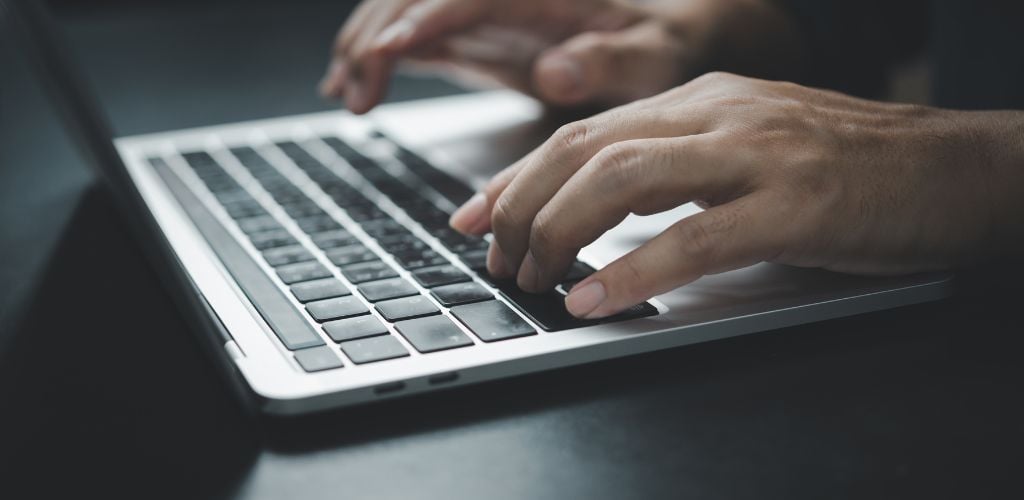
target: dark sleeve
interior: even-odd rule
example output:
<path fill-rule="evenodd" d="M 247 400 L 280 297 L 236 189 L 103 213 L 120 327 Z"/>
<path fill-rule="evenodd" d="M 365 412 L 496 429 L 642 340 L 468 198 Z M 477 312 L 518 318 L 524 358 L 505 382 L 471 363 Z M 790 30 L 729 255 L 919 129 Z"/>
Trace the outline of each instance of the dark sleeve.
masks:
<path fill-rule="evenodd" d="M 804 84 L 828 88 L 866 97 L 878 97 L 884 94 L 887 73 L 891 66 L 921 52 L 926 47 L 930 20 L 930 1 L 924 0 L 776 0 L 792 17 L 800 29 L 808 51 L 808 64 Z"/>

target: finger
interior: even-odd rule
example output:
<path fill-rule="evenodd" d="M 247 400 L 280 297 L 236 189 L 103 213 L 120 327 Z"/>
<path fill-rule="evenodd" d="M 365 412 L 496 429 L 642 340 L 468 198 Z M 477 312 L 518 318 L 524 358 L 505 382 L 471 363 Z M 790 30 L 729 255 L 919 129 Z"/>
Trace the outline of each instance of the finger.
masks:
<path fill-rule="evenodd" d="M 682 136 L 702 133 L 707 125 L 703 116 L 696 114 L 689 116 L 671 116 L 643 109 L 644 103 L 640 103 L 618 108 L 589 119 L 562 127 L 535 153 L 495 202 L 492 213 L 492 228 L 496 240 L 500 242 L 509 270 L 517 271 L 528 248 L 530 229 L 537 214 L 574 173 L 603 148 L 613 143 L 631 139 Z"/>
<path fill-rule="evenodd" d="M 391 9 L 380 9 L 366 17 L 361 34 L 352 43 L 345 56 L 350 79 L 357 84 L 345 89 L 345 105 L 352 113 L 360 114 L 367 112 L 380 102 L 386 90 L 394 63 L 393 57 L 374 49 L 372 44 L 374 39 L 382 29 L 403 13 L 404 2 L 393 2 L 396 6 Z"/>
<path fill-rule="evenodd" d="M 483 189 L 455 211 L 450 220 L 450 227 L 465 234 L 482 235 L 490 231 L 491 223 L 490 215 L 495 201 L 518 173 L 534 152 L 532 152 L 494 176 Z"/>
<path fill-rule="evenodd" d="M 630 214 L 648 215 L 668 210 L 697 199 L 713 199 L 720 203 L 734 199 L 746 190 L 747 181 L 741 168 L 718 162 L 721 141 L 716 140 L 717 133 L 677 138 L 639 139 L 616 143 L 602 150 L 565 183 L 537 215 L 530 229 L 529 249 L 518 275 L 518 285 L 524 290 L 537 293 L 549 289 L 559 283 L 580 250 L 617 225 Z"/>
<path fill-rule="evenodd" d="M 348 17 L 338 32 L 332 47 L 331 56 L 326 73 L 320 84 L 320 93 L 326 97 L 335 98 L 341 97 L 347 76 L 346 54 L 356 38 L 361 35 L 365 26 L 365 19 L 381 9 L 394 8 L 393 4 L 370 1 L 363 1 Z"/>
<path fill-rule="evenodd" d="M 645 22 L 617 31 L 593 31 L 580 34 L 545 52 L 536 60 L 533 71 L 533 84 L 536 94 L 543 100 L 562 105 L 572 105 L 587 102 L 621 103 L 656 94 L 681 82 L 684 77 L 684 64 L 683 49 L 677 37 L 672 35 L 658 23 Z"/>
<path fill-rule="evenodd" d="M 754 194 L 683 219 L 640 247 L 618 259 L 573 287 L 565 301 L 567 310 L 575 316 L 583 318 L 597 318 L 612 315 L 655 296 L 691 282 L 704 275 L 743 267 L 771 259 L 782 251 L 786 234 L 775 220 L 770 195 Z"/>
<path fill-rule="evenodd" d="M 364 114 L 382 101 L 388 88 L 394 64 L 391 59 L 370 54 L 355 62 L 355 66 L 351 71 L 355 72 L 345 89 L 345 106 L 354 114 Z"/>
<path fill-rule="evenodd" d="M 472 25 L 483 18 L 488 8 L 488 2 L 479 0 L 425 0 L 412 6 L 380 32 L 373 42 L 375 48 L 391 54 L 401 53 L 424 43 L 428 43 L 444 36 Z"/>
<path fill-rule="evenodd" d="M 367 25 L 348 51 L 349 64 L 357 67 L 350 70 L 350 74 L 356 74 L 362 79 L 352 92 L 346 92 L 346 104 L 351 111 L 358 114 L 364 113 L 379 103 L 385 93 L 395 60 L 400 56 L 421 46 L 435 43 L 438 38 L 454 30 L 462 28 L 483 15 L 481 0 L 426 0 L 404 7 L 380 11 L 365 20 Z"/>

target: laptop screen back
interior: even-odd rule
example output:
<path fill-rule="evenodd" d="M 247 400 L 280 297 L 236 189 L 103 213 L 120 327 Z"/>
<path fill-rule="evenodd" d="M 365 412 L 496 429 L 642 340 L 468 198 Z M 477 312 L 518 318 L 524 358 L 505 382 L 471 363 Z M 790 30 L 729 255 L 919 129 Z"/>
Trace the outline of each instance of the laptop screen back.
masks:
<path fill-rule="evenodd" d="M 4 31 L 8 32 L 35 71 L 42 85 L 60 114 L 65 126 L 87 161 L 96 171 L 108 186 L 115 190 L 123 203 L 124 194 L 133 192 L 128 175 L 113 144 L 111 130 L 95 98 L 71 57 L 43 2 L 36 0 L 0 0 L 0 16 Z"/>

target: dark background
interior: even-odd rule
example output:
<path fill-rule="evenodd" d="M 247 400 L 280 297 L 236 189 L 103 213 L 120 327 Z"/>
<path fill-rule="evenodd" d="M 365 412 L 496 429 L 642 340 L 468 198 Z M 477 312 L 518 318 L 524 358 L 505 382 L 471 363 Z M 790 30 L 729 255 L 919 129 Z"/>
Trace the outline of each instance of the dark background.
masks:
<path fill-rule="evenodd" d="M 243 414 L 110 203 L 73 148 L 10 41 L 0 36 L 0 498 L 51 498 L 61 494 L 107 498 L 687 498 L 1020 498 L 1024 415 L 1019 273 L 982 272 L 963 275 L 953 299 L 552 372 L 400 401 L 295 420 L 252 419 Z M 313 93 L 333 33 L 351 6 L 344 2 L 87 2 L 57 1 L 61 21 L 119 135 L 331 109 Z M 458 92 L 445 82 L 404 75 L 396 84 L 393 100 Z"/>

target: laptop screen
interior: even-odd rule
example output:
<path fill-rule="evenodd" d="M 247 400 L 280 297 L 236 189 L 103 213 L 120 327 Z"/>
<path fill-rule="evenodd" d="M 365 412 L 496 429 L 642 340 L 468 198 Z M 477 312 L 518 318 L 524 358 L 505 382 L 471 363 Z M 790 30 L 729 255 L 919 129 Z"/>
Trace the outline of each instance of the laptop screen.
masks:
<path fill-rule="evenodd" d="M 5 32 L 13 36 L 14 41 L 35 71 L 43 87 L 60 114 L 65 126 L 87 161 L 109 187 L 116 191 L 120 202 L 126 202 L 124 194 L 134 192 L 128 175 L 114 146 L 110 127 L 95 98 L 70 55 L 43 2 L 31 0 L 0 0 L 0 14 Z"/>

